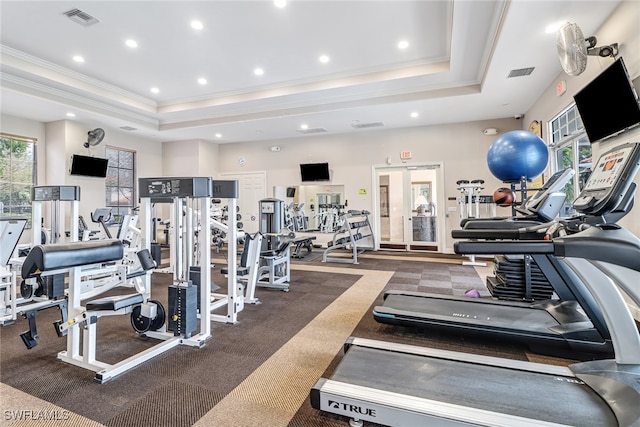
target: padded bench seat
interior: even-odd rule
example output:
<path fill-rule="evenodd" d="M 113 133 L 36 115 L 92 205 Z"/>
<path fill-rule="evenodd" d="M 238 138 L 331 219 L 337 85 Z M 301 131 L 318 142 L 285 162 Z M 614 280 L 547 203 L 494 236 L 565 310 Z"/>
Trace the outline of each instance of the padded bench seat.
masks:
<path fill-rule="evenodd" d="M 122 259 L 124 255 L 124 248 L 121 242 L 115 238 L 111 240 L 103 240 L 57 244 L 37 245 L 30 250 L 22 265 L 21 274 L 23 279 L 33 277 L 42 272 L 79 266 L 114 261 Z"/>
<path fill-rule="evenodd" d="M 86 305 L 86 309 L 89 311 L 116 311 L 120 309 L 143 303 L 143 294 L 130 294 L 128 295 L 122 295 L 110 296 L 90 301 Z"/>

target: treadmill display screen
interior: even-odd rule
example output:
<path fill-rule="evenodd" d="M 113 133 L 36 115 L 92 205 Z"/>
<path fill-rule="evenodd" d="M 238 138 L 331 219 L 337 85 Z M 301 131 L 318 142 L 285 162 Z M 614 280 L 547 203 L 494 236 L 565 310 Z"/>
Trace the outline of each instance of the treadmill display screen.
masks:
<path fill-rule="evenodd" d="M 612 151 L 600 157 L 597 164 L 593 168 L 593 170 L 583 191 L 608 189 L 612 187 L 617 181 L 624 170 L 633 149 L 632 145 L 620 149 Z"/>

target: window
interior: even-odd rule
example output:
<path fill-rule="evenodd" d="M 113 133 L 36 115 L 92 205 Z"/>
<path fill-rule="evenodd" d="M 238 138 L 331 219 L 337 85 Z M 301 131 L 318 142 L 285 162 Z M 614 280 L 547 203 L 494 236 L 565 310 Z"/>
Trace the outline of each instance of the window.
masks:
<path fill-rule="evenodd" d="M 112 147 L 106 147 L 106 157 L 108 160 L 108 164 L 106 180 L 106 202 L 104 206 L 112 208 L 112 213 L 116 222 L 120 223 L 125 215 L 130 213 L 134 207 L 135 197 L 135 152 Z"/>
<path fill-rule="evenodd" d="M 36 183 L 36 139 L 5 134 L 0 134 L 0 216 L 14 216 L 27 217 L 29 227 L 31 223 L 31 189 Z"/>
<path fill-rule="evenodd" d="M 574 104 L 554 118 L 551 122 L 551 129 L 553 153 L 555 160 L 555 171 L 573 168 L 576 172 L 572 181 L 565 186 L 567 197 L 560 216 L 570 216 L 574 214 L 572 203 L 579 194 L 591 173 L 592 152 L 591 147 L 575 104 Z"/>

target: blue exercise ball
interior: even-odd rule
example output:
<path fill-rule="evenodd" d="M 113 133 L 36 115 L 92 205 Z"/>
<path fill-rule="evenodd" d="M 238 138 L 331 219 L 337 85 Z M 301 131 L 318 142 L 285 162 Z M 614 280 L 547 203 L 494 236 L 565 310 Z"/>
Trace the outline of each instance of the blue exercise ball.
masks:
<path fill-rule="evenodd" d="M 491 145 L 487 154 L 487 164 L 492 174 L 501 181 L 508 182 L 520 181 L 522 177 L 528 180 L 538 177 L 546 169 L 549 159 L 549 151 L 544 141 L 532 132 L 521 130 L 507 132 L 497 138 Z"/>

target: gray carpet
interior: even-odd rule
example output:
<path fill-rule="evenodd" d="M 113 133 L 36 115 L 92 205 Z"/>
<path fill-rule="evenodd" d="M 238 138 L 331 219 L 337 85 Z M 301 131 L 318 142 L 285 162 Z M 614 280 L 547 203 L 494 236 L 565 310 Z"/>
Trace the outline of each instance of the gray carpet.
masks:
<path fill-rule="evenodd" d="M 311 272 L 297 274 L 289 292 L 274 290 L 259 290 L 258 295 L 263 303 L 259 305 L 248 305 L 239 315 L 240 322 L 234 325 L 212 323 L 212 337 L 202 349 L 179 346 L 104 384 L 93 383 L 93 372 L 56 361 L 57 352 L 65 349 L 66 339 L 57 337 L 51 323 L 60 316 L 57 310 L 42 311 L 38 316 L 40 339 L 38 346 L 30 350 L 26 349 L 18 335 L 27 329 L 26 321 L 22 318 L 14 324 L 0 329 L 2 367 L 0 379 L 3 383 L 108 426 L 191 426 L 353 283 L 358 278 L 350 275 L 326 275 Z M 98 359 L 111 364 L 158 342 L 137 337 L 129 324 L 129 316 L 114 316 L 99 319 Z M 166 274 L 155 274 L 153 281 L 154 295 L 165 295 L 171 276 Z M 225 279 L 214 273 L 214 280 L 219 284 Z"/>

